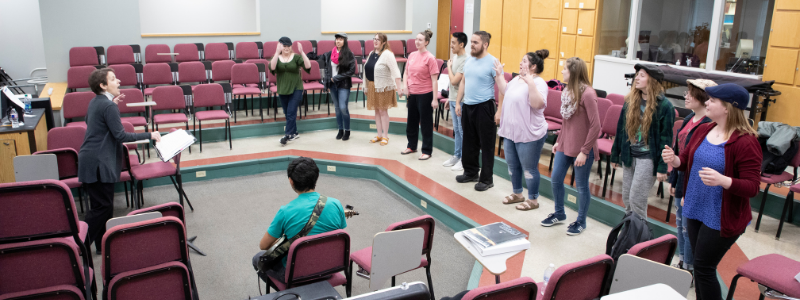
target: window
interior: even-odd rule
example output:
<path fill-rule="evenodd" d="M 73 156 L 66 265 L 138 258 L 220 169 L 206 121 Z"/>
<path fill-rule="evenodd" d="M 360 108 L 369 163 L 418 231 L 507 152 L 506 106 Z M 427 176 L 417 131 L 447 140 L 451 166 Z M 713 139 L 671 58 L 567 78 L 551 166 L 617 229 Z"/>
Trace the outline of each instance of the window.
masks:
<path fill-rule="evenodd" d="M 715 69 L 721 71 L 733 70 L 733 72 L 758 75 L 762 75 L 768 41 L 770 24 L 774 7 L 774 0 L 725 0 L 723 23 L 721 28 L 719 50 L 716 62 Z"/>
<path fill-rule="evenodd" d="M 631 5 L 631 0 L 604 0 L 602 14 L 598 32 L 599 44 L 599 48 L 598 55 L 609 55 L 613 57 L 620 57 L 624 58 L 627 52 L 627 45 L 626 40 L 628 36 Z"/>
<path fill-rule="evenodd" d="M 639 45 L 635 57 L 641 60 L 684 66 L 699 67 L 706 62 L 707 53 L 709 48 L 710 26 L 712 20 L 714 0 L 642 0 L 638 39 Z"/>
<path fill-rule="evenodd" d="M 709 70 L 725 71 L 762 76 L 773 12 L 776 0 L 605 0 L 598 32 L 600 40 L 597 54 Z M 631 13 L 635 16 L 635 21 L 631 21 Z M 712 36 L 719 38 L 714 41 L 710 40 Z"/>

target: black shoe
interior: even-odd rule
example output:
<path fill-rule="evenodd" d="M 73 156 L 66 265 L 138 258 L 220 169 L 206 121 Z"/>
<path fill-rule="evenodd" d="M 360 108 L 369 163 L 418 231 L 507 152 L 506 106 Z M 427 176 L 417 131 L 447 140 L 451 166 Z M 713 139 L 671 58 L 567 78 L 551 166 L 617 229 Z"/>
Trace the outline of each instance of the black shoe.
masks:
<path fill-rule="evenodd" d="M 475 190 L 480 191 L 485 191 L 493 187 L 493 183 L 487 183 L 479 182 L 474 186 Z"/>
<path fill-rule="evenodd" d="M 338 129 L 338 135 L 337 133 L 336 139 L 338 140 L 342 139 L 344 134 L 344 130 L 340 129 L 339 131 Z"/>
<path fill-rule="evenodd" d="M 300 138 L 299 134 L 295 133 L 296 134 L 293 134 L 288 137 L 290 141 L 292 141 L 296 140 Z"/>
<path fill-rule="evenodd" d="M 473 177 L 469 177 L 466 175 L 462 175 L 464 174 L 456 176 L 456 180 L 458 183 L 475 182 L 479 181 L 479 176 L 477 175 Z"/>
<path fill-rule="evenodd" d="M 102 255 L 101 249 L 100 248 L 96 248 L 96 255 Z"/>
<path fill-rule="evenodd" d="M 289 136 L 287 135 L 283 137 L 280 140 L 281 147 L 282 146 L 286 146 L 287 143 L 289 139 Z"/>
<path fill-rule="evenodd" d="M 342 138 L 343 141 L 345 141 L 349 140 L 350 136 L 350 130 L 346 130 L 343 137 Z"/>

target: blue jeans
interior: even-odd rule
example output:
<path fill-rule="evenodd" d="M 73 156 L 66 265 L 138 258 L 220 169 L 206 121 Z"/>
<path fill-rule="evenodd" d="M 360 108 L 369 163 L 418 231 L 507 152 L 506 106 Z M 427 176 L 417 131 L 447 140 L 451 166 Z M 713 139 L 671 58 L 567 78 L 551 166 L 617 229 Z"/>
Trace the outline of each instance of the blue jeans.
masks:
<path fill-rule="evenodd" d="M 524 175 L 526 184 L 528 188 L 528 199 L 537 199 L 539 195 L 540 174 L 538 170 L 539 161 L 546 136 L 538 140 L 524 143 L 516 143 L 509 139 L 504 139 L 505 155 L 510 175 L 514 194 L 520 194 L 523 192 L 522 181 Z"/>
<path fill-rule="evenodd" d="M 452 119 L 455 143 L 454 148 L 454 156 L 460 158 L 461 158 L 462 154 L 462 149 L 463 131 L 461 123 L 461 117 L 456 114 L 456 101 L 449 101 L 448 100 Z"/>
<path fill-rule="evenodd" d="M 297 134 L 296 118 L 297 116 L 298 107 L 302 99 L 303 90 L 295 90 L 293 94 L 285 95 L 279 95 L 280 100 L 282 107 L 284 113 L 286 118 L 285 135 Z"/>
<path fill-rule="evenodd" d="M 339 130 L 350 130 L 350 116 L 348 106 L 349 95 L 351 91 L 347 88 L 329 87 L 330 94 L 334 104 L 335 108 L 336 119 Z"/>
<path fill-rule="evenodd" d="M 562 152 L 558 151 L 555 155 L 552 174 L 552 187 L 555 205 L 555 215 L 560 218 L 566 218 L 564 207 L 564 181 L 568 168 L 573 165 L 576 158 L 567 156 Z M 591 167 L 594 161 L 594 154 L 592 149 L 587 156 L 584 166 L 574 168 L 576 186 L 579 194 L 578 199 L 578 214 L 577 223 L 581 225 L 585 228 L 587 227 L 586 218 L 591 197 L 588 180 L 591 173 Z"/>
<path fill-rule="evenodd" d="M 682 211 L 681 198 L 675 198 L 674 202 L 676 218 L 678 245 L 677 245 L 679 256 L 683 262 L 687 265 L 693 265 L 694 261 L 691 245 L 689 242 L 687 227 L 687 218 L 682 217 Z"/>

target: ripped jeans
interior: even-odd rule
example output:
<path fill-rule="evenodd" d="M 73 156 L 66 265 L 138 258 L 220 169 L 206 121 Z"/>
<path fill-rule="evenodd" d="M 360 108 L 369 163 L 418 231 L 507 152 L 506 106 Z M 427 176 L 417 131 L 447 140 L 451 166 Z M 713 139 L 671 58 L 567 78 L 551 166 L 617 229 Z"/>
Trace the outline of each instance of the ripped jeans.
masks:
<path fill-rule="evenodd" d="M 674 203 L 676 219 L 678 244 L 678 253 L 681 260 L 684 264 L 681 268 L 693 269 L 694 260 L 691 245 L 689 241 L 687 223 L 687 219 L 682 216 L 682 211 L 681 198 L 675 198 Z"/>
<path fill-rule="evenodd" d="M 538 167 L 542 149 L 547 135 L 538 140 L 525 143 L 516 143 L 509 139 L 504 139 L 505 157 L 511 178 L 513 193 L 520 194 L 523 192 L 522 181 L 524 177 L 528 190 L 528 199 L 537 199 L 539 195 L 539 190 L 540 176 Z"/>

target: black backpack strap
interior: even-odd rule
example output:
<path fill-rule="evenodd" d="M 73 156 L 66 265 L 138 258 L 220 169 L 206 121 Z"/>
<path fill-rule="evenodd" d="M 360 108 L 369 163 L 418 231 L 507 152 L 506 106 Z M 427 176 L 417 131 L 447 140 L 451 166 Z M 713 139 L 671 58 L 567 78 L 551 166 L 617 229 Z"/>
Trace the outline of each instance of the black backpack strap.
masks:
<path fill-rule="evenodd" d="M 627 217 L 626 217 L 610 231 L 607 241 L 606 246 L 606 254 L 611 256 L 613 247 L 615 244 L 618 238 L 620 232 L 623 226 L 627 223 L 628 219 Z"/>

